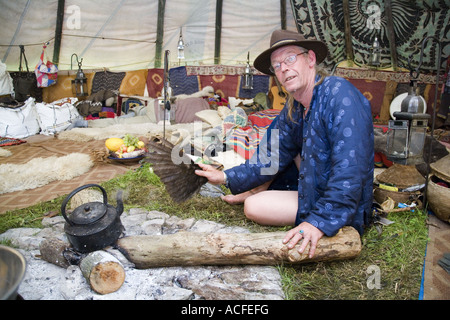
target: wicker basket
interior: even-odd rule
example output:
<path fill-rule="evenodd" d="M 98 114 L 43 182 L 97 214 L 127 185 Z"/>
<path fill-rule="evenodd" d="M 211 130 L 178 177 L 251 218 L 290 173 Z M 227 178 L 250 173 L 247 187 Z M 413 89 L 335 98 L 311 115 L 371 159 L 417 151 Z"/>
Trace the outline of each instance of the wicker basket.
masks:
<path fill-rule="evenodd" d="M 375 187 L 374 190 L 373 197 L 374 195 L 374 200 L 380 204 L 387 200 L 389 198 L 390 198 L 395 201 L 397 206 L 397 203 L 410 203 L 414 201 L 418 200 L 422 193 L 420 191 L 410 192 L 400 192 L 388 190 L 379 187 Z"/>
<path fill-rule="evenodd" d="M 427 198 L 431 209 L 439 219 L 450 223 L 450 189 L 443 186 L 436 184 L 441 181 L 450 186 L 450 155 L 448 155 L 431 164 L 430 165 L 432 173 L 429 177 L 427 191 Z"/>
<path fill-rule="evenodd" d="M 430 168 L 431 168 L 433 174 L 448 183 L 450 182 L 450 154 L 446 156 L 435 162 L 430 164 Z"/>
<path fill-rule="evenodd" d="M 403 165 L 394 163 L 392 166 L 376 176 L 376 180 L 381 184 L 384 184 L 394 186 L 399 189 L 425 184 L 425 179 L 414 166 Z M 422 194 L 422 190 L 411 192 L 388 190 L 377 186 L 374 189 L 374 200 L 380 204 L 389 198 L 393 199 L 396 203 L 410 203 L 414 201 L 417 201 Z"/>
<path fill-rule="evenodd" d="M 424 184 L 426 180 L 418 171 L 415 166 L 396 164 L 394 163 L 391 167 L 376 176 L 376 180 L 381 183 L 395 186 L 401 189 L 417 185 Z"/>
<path fill-rule="evenodd" d="M 431 209 L 439 219 L 450 223 L 450 188 L 445 187 L 437 184 L 441 179 L 434 175 L 430 175 L 428 183 L 427 192 L 427 197 L 429 205 Z"/>

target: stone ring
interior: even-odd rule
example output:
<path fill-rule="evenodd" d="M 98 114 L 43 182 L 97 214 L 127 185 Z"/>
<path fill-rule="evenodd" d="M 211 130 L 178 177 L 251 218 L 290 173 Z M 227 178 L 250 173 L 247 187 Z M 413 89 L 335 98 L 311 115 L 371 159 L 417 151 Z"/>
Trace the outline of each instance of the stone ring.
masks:
<path fill-rule="evenodd" d="M 301 235 L 305 232 L 303 230 L 299 230 L 299 232 Z"/>

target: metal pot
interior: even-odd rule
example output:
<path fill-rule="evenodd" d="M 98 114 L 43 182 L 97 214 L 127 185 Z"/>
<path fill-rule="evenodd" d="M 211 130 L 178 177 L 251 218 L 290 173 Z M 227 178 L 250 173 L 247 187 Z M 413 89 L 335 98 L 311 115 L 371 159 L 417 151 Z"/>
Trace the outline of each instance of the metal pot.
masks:
<path fill-rule="evenodd" d="M 0 245 L 0 300 L 16 300 L 18 295 L 18 290 L 21 283 L 25 275 L 26 269 L 26 261 L 22 254 L 17 250 L 7 246 Z"/>
<path fill-rule="evenodd" d="M 94 184 L 87 184 L 76 189 L 69 194 L 63 202 L 61 206 L 61 212 L 66 221 L 64 229 L 69 241 L 76 250 L 82 253 L 86 253 L 102 249 L 115 243 L 122 233 L 124 229 L 119 216 L 123 213 L 122 191 L 117 192 L 117 209 L 107 203 L 107 196 L 106 192 L 101 186 Z M 71 213 L 69 217 L 66 215 L 65 208 L 70 199 L 77 193 L 82 190 L 91 187 L 97 187 L 102 191 L 103 197 L 103 202 L 94 202 L 86 203 L 78 207 Z"/>

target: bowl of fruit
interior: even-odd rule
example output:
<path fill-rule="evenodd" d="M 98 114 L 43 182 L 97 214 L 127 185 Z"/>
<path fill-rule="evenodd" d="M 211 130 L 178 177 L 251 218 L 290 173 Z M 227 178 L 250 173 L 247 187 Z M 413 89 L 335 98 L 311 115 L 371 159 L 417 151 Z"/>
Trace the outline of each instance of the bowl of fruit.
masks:
<path fill-rule="evenodd" d="M 109 152 L 108 160 L 109 159 L 113 161 L 124 163 L 137 162 L 144 157 L 147 150 L 145 142 L 134 136 L 130 134 L 126 134 L 123 138 L 109 138 L 105 141 L 105 145 Z"/>

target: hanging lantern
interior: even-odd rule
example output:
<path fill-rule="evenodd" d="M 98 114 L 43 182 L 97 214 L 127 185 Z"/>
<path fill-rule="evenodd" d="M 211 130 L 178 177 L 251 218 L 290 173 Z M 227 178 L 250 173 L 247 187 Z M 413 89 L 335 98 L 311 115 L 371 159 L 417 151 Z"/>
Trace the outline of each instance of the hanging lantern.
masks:
<path fill-rule="evenodd" d="M 185 59 L 184 51 L 185 47 L 182 35 L 182 30 L 180 27 L 180 34 L 178 43 L 177 47 L 178 51 L 178 60 Z"/>
<path fill-rule="evenodd" d="M 253 75 L 252 70 L 250 66 L 249 59 L 249 53 L 248 51 L 247 61 L 245 69 L 243 76 L 243 83 L 244 81 L 242 88 L 246 90 L 252 90 L 253 88 Z"/>
<path fill-rule="evenodd" d="M 73 94 L 77 96 L 78 97 L 84 96 L 88 96 L 87 81 L 87 79 L 82 69 L 81 70 L 82 62 L 82 58 L 79 62 L 78 57 L 75 53 L 74 53 L 71 58 L 71 70 L 72 68 L 72 59 L 75 55 L 78 66 L 78 71 L 77 71 L 75 79 L 71 81 Z"/>
<path fill-rule="evenodd" d="M 377 67 L 378 66 L 381 64 L 381 51 L 380 44 L 377 37 L 375 37 L 375 39 L 373 43 L 371 48 L 370 61 L 370 65 Z"/>

